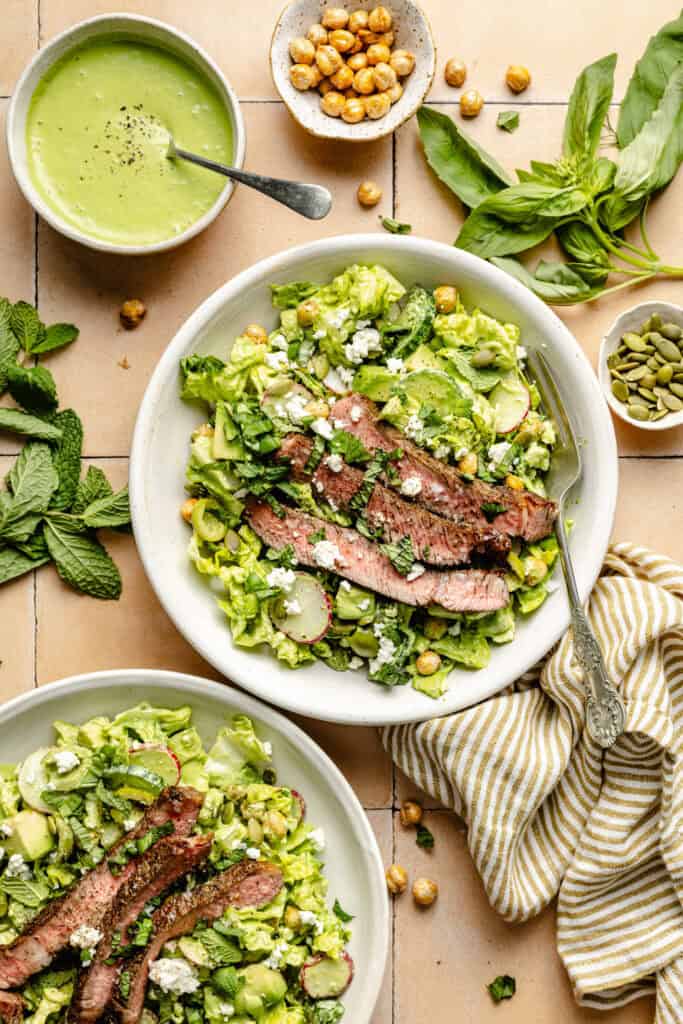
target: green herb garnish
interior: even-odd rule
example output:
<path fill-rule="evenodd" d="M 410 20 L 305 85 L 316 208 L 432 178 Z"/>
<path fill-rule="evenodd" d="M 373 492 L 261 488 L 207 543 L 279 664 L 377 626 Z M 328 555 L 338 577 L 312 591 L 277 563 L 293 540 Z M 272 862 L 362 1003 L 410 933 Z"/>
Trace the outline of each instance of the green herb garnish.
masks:
<path fill-rule="evenodd" d="M 498 515 L 507 511 L 505 506 L 497 502 L 483 502 L 480 507 L 481 511 L 489 523 L 493 521 Z"/>
<path fill-rule="evenodd" d="M 518 128 L 520 120 L 518 111 L 502 111 L 498 114 L 496 123 L 497 127 L 510 133 L 513 133 Z"/>
<path fill-rule="evenodd" d="M 494 1002 L 497 1003 L 505 999 L 509 999 L 513 997 L 516 991 L 516 981 L 514 977 L 507 975 L 502 975 L 497 977 L 490 983 L 486 986 Z"/>
<path fill-rule="evenodd" d="M 322 436 L 316 435 L 310 454 L 304 466 L 305 473 L 311 474 L 315 472 L 322 458 L 325 451 L 325 441 Z"/>
<path fill-rule="evenodd" d="M 326 540 L 326 535 L 325 528 L 320 528 L 320 529 L 312 533 L 307 536 L 307 541 L 313 545 L 325 540 Z"/>
<path fill-rule="evenodd" d="M 418 825 L 416 832 L 416 843 L 420 848 L 427 849 L 433 849 L 435 841 L 433 834 L 425 825 Z"/>
<path fill-rule="evenodd" d="M 380 549 L 389 559 L 395 570 L 402 576 L 407 576 L 410 572 L 413 565 L 416 560 L 411 538 L 406 536 L 396 543 L 381 544 Z"/>
<path fill-rule="evenodd" d="M 338 429 L 334 433 L 330 441 L 330 451 L 334 454 L 338 454 L 342 456 L 345 462 L 349 464 L 358 463 L 366 463 L 371 458 L 370 453 L 365 447 L 360 440 L 350 433 L 342 429 Z"/>
<path fill-rule="evenodd" d="M 391 217 L 380 217 L 380 221 L 385 230 L 394 234 L 400 234 L 402 235 L 411 233 L 413 226 L 407 223 L 403 223 Z"/>
<path fill-rule="evenodd" d="M 354 915 L 348 914 L 341 906 L 338 899 L 335 899 L 333 907 L 333 911 L 337 918 L 344 923 L 347 923 L 354 919 Z"/>

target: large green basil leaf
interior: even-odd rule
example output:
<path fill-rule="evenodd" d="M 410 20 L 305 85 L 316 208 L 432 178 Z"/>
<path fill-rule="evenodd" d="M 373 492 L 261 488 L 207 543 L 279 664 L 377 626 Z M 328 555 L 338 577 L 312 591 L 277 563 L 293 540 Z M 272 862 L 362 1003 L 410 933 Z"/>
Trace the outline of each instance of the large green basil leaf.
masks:
<path fill-rule="evenodd" d="M 608 275 L 609 256 L 589 226 L 580 221 L 572 221 L 559 227 L 556 233 L 563 248 L 572 261 L 572 269 L 590 284 L 603 284 Z"/>
<path fill-rule="evenodd" d="M 571 95 L 565 122 L 563 152 L 566 157 L 579 156 L 593 157 L 597 150 L 603 125 L 612 97 L 614 85 L 614 72 L 617 56 L 613 53 L 591 64 L 582 71 L 575 84 Z"/>
<path fill-rule="evenodd" d="M 446 115 L 424 105 L 418 111 L 417 117 L 420 135 L 428 163 L 437 175 L 467 207 L 474 208 L 490 196 L 512 184 L 513 180 L 506 170 Z"/>
<path fill-rule="evenodd" d="M 601 287 L 592 287 L 570 268 L 565 264 L 541 261 L 534 275 L 517 260 L 508 258 L 493 258 L 491 262 L 514 277 L 545 301 L 554 305 L 569 305 L 589 299 L 601 291 Z"/>
<path fill-rule="evenodd" d="M 536 217 L 557 219 L 577 213 L 588 204 L 588 196 L 581 188 L 574 186 L 559 187 L 537 182 L 522 182 L 499 192 L 481 204 L 487 211 L 507 221 L 515 223 L 523 222 Z"/>
<path fill-rule="evenodd" d="M 683 10 L 677 19 L 665 25 L 656 35 L 651 38 L 643 55 L 636 66 L 620 109 L 617 131 L 618 147 L 624 148 L 631 143 L 651 116 L 661 100 L 673 71 L 683 60 Z"/>
<path fill-rule="evenodd" d="M 554 219 L 542 217 L 535 218 L 521 223 L 511 223 L 506 221 L 485 209 L 486 203 L 482 203 L 476 210 L 472 211 L 464 224 L 454 244 L 459 247 L 486 259 L 496 256 L 506 256 L 527 250 L 545 240 L 552 232 L 556 224 Z"/>

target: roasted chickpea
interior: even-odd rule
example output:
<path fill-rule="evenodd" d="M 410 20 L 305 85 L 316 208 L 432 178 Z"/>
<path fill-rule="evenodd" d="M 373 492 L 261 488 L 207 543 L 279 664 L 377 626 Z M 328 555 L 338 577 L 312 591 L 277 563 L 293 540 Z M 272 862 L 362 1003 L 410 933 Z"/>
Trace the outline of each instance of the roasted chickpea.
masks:
<path fill-rule="evenodd" d="M 389 31 L 392 27 L 393 19 L 390 11 L 385 6 L 378 6 L 369 13 L 368 20 L 368 25 L 371 31 L 381 33 Z"/>
<path fill-rule="evenodd" d="M 311 66 L 312 88 L 317 88 L 323 80 L 323 76 L 318 67 L 315 63 Z"/>
<path fill-rule="evenodd" d="M 327 402 L 323 400 L 310 400 L 305 407 L 305 410 L 307 414 L 315 418 L 320 418 L 327 419 L 330 414 L 330 408 Z"/>
<path fill-rule="evenodd" d="M 306 91 L 313 87 L 314 81 L 313 69 L 310 65 L 304 64 L 293 64 L 290 69 L 290 80 L 295 89 L 302 91 Z"/>
<path fill-rule="evenodd" d="M 336 73 L 343 64 L 343 59 L 340 53 L 333 47 L 327 44 L 317 48 L 316 53 L 316 63 L 321 73 L 326 77 L 328 77 Z"/>
<path fill-rule="evenodd" d="M 465 82 L 467 74 L 467 69 L 465 64 L 461 61 L 455 58 L 451 58 L 447 62 L 444 69 L 444 77 L 447 84 L 453 87 L 461 87 Z"/>
<path fill-rule="evenodd" d="M 394 51 L 391 55 L 389 63 L 392 68 L 398 77 L 405 77 L 411 74 L 415 67 L 416 60 L 413 53 L 406 50 L 399 49 Z"/>
<path fill-rule="evenodd" d="M 132 299 L 124 302 L 121 307 L 119 312 L 119 316 L 122 326 L 128 330 L 132 330 L 138 327 L 146 315 L 146 308 L 142 300 L 136 299 Z"/>
<path fill-rule="evenodd" d="M 448 285 L 438 286 L 434 291 L 434 296 L 437 312 L 445 314 L 451 313 L 456 308 L 458 300 L 458 294 L 455 287 Z"/>
<path fill-rule="evenodd" d="M 343 120 L 347 123 L 358 123 L 365 118 L 365 107 L 361 97 L 355 98 L 347 98 L 341 115 Z"/>
<path fill-rule="evenodd" d="M 382 195 L 382 191 L 378 184 L 371 180 L 365 180 L 359 186 L 357 192 L 357 197 L 359 202 L 362 206 L 369 207 L 375 206 L 381 201 Z"/>
<path fill-rule="evenodd" d="M 312 65 L 315 59 L 315 45 L 308 39 L 304 37 L 296 37 L 290 42 L 289 51 L 293 63 Z"/>
<path fill-rule="evenodd" d="M 507 70 L 506 75 L 506 83 L 513 93 L 520 93 L 526 90 L 531 82 L 531 76 L 529 71 L 525 66 L 517 65 L 510 65 Z"/>
<path fill-rule="evenodd" d="M 388 889 L 394 896 L 402 893 L 406 890 L 408 882 L 408 877 L 407 873 L 403 867 L 397 864 L 393 864 L 386 870 L 385 875 Z"/>
<path fill-rule="evenodd" d="M 367 55 L 363 52 L 359 52 L 350 56 L 347 61 L 347 65 L 354 73 L 367 67 L 368 65 Z"/>
<path fill-rule="evenodd" d="M 517 490 L 524 490 L 524 483 L 520 477 L 513 474 L 508 474 L 505 479 L 505 484 L 512 489 Z"/>
<path fill-rule="evenodd" d="M 357 35 L 354 38 L 354 43 L 352 47 L 348 52 L 350 56 L 354 55 L 363 50 L 363 43 Z"/>
<path fill-rule="evenodd" d="M 416 904 L 420 906 L 425 907 L 432 905 L 435 901 L 438 895 L 438 884 L 429 878 L 417 878 L 414 883 L 412 889 L 413 898 Z"/>
<path fill-rule="evenodd" d="M 309 299 L 300 303 L 297 308 L 297 320 L 300 326 L 305 327 L 311 326 L 314 322 L 319 312 L 319 307 L 317 302 L 313 299 Z"/>
<path fill-rule="evenodd" d="M 473 476 L 476 474 L 478 467 L 478 455 L 474 452 L 468 452 L 458 463 L 458 470 L 465 475 Z"/>
<path fill-rule="evenodd" d="M 398 81 L 387 93 L 388 96 L 392 105 L 398 101 L 403 94 L 403 87 Z"/>
<path fill-rule="evenodd" d="M 448 620 L 430 616 L 425 621 L 423 629 L 425 636 L 431 639 L 441 639 L 446 633 L 448 629 Z"/>
<path fill-rule="evenodd" d="M 375 120 L 385 116 L 389 111 L 391 107 L 391 102 L 388 93 L 384 91 L 364 97 L 365 110 L 368 118 Z"/>
<path fill-rule="evenodd" d="M 325 96 L 329 92 L 335 91 L 334 86 L 332 82 L 329 78 L 322 78 L 321 82 L 319 83 L 318 90 L 321 96 Z"/>
<path fill-rule="evenodd" d="M 182 505 L 180 511 L 181 515 L 185 522 L 190 523 L 192 519 L 192 515 L 194 508 L 198 502 L 198 498 L 188 498 Z"/>
<path fill-rule="evenodd" d="M 359 98 L 359 95 L 354 88 L 350 88 L 345 90 L 343 96 L 344 94 L 345 99 L 354 99 Z"/>
<path fill-rule="evenodd" d="M 416 667 L 418 674 L 425 676 L 433 675 L 441 667 L 441 658 L 439 654 L 430 650 L 426 650 L 420 654 L 416 660 Z"/>
<path fill-rule="evenodd" d="M 330 30 L 342 29 L 346 27 L 349 20 L 349 13 L 343 8 L 329 8 L 324 13 L 321 20 L 323 27 Z"/>
<path fill-rule="evenodd" d="M 247 326 L 244 332 L 244 335 L 257 344 L 263 344 L 267 342 L 268 338 L 267 332 L 263 326 L 259 324 L 253 323 Z"/>
<path fill-rule="evenodd" d="M 328 42 L 331 45 L 340 53 L 346 53 L 351 50 L 355 42 L 356 37 L 350 32 L 345 29 L 341 29 L 330 32 Z"/>
<path fill-rule="evenodd" d="M 301 919 L 299 909 L 289 904 L 285 910 L 284 921 L 285 926 L 296 932 L 301 926 Z"/>
<path fill-rule="evenodd" d="M 373 69 L 369 68 L 364 68 L 354 74 L 353 88 L 360 94 L 368 95 L 375 91 L 375 83 Z"/>
<path fill-rule="evenodd" d="M 383 92 L 393 87 L 397 82 L 397 77 L 396 73 L 388 63 L 382 62 L 374 66 L 372 71 L 375 87 L 378 92 Z"/>
<path fill-rule="evenodd" d="M 475 118 L 481 111 L 484 104 L 483 96 L 475 89 L 470 89 L 461 95 L 460 100 L 460 111 L 462 116 L 468 118 Z"/>
<path fill-rule="evenodd" d="M 344 95 L 332 89 L 321 96 L 321 108 L 326 115 L 333 117 L 340 117 L 346 100 Z"/>
<path fill-rule="evenodd" d="M 420 804 L 414 801 L 407 800 L 402 803 L 400 811 L 400 818 L 401 824 L 405 827 L 409 827 L 419 825 L 423 816 L 423 810 Z"/>
<path fill-rule="evenodd" d="M 357 33 L 361 29 L 367 29 L 369 18 L 367 10 L 358 10 L 350 14 L 347 28 L 350 32 Z"/>
<path fill-rule="evenodd" d="M 328 32 L 321 24 L 318 23 L 311 25 L 307 33 L 307 39 L 317 48 L 318 46 L 325 45 L 328 41 Z"/>
<path fill-rule="evenodd" d="M 336 89 L 340 91 L 340 92 L 352 87 L 354 82 L 354 73 L 350 67 L 345 64 L 332 76 L 330 80 Z"/>
<path fill-rule="evenodd" d="M 388 46 L 383 43 L 375 43 L 367 47 L 366 53 L 368 61 L 368 64 L 373 66 L 382 63 L 388 63 L 391 56 L 391 52 Z"/>
<path fill-rule="evenodd" d="M 377 43 L 386 45 L 390 48 L 394 45 L 395 39 L 395 34 L 392 30 L 378 35 L 375 41 Z"/>

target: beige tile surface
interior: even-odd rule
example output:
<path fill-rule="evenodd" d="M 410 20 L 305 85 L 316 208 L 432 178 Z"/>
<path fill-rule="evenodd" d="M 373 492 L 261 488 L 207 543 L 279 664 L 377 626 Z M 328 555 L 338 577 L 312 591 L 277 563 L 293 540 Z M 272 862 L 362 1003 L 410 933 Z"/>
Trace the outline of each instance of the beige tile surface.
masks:
<path fill-rule="evenodd" d="M 0 96 L 5 97 L 10 95 L 21 72 L 36 50 L 38 43 L 38 5 L 36 0 L 3 0 L 2 9 L 2 27 L 0 31 L 2 39 L 2 60 L 0 64 Z"/>

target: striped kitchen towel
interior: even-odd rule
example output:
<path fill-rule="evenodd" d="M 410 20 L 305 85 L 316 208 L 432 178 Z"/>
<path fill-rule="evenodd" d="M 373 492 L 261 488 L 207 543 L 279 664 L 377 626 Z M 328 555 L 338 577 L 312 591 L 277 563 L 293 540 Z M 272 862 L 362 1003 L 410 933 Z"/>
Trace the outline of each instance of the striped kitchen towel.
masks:
<path fill-rule="evenodd" d="M 565 636 L 547 659 L 501 695 L 465 711 L 416 725 L 384 728 L 383 740 L 395 761 L 416 784 L 465 818 L 469 847 L 492 906 L 509 922 L 522 922 L 536 915 L 557 895 L 557 945 L 580 1004 L 607 1010 L 656 991 L 656 1024 L 680 1024 L 683 1020 L 683 567 L 644 548 L 622 542 L 611 548 L 589 603 L 589 616 L 604 651 L 610 676 L 619 685 L 626 704 L 626 731 L 609 751 L 603 752 L 584 733 L 585 691 L 573 657 L 571 632 Z"/>

